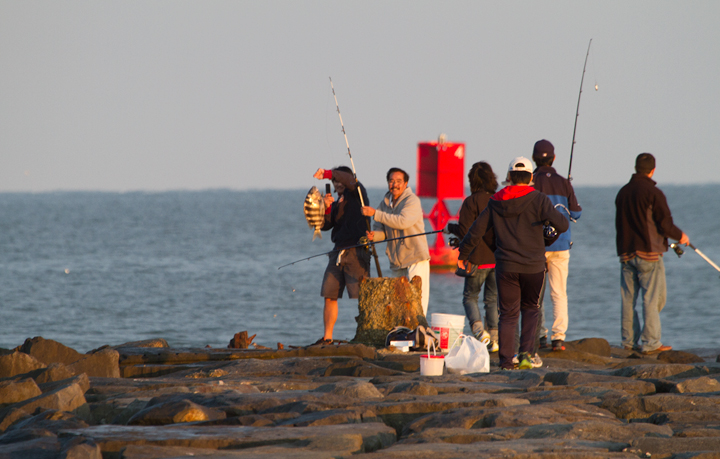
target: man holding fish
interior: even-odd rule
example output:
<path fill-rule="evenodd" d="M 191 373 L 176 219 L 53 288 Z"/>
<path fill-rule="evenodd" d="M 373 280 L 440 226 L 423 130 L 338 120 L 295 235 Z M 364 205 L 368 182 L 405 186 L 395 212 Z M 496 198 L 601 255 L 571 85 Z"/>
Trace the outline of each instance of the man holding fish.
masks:
<path fill-rule="evenodd" d="M 365 236 L 368 226 L 367 220 L 363 215 L 358 186 L 364 203 L 369 201 L 363 185 L 355 179 L 351 169 L 343 165 L 332 170 L 318 169 L 313 176 L 319 180 L 330 179 L 339 197 L 336 202 L 330 194 L 324 195 L 325 213 L 322 231 L 332 230 L 331 239 L 334 243 L 334 250 L 330 255 L 322 283 L 321 294 L 325 299 L 323 312 L 324 334 L 315 344 L 332 344 L 334 327 L 338 314 L 338 298 L 341 298 L 346 287 L 350 298 L 358 299 L 360 279 L 370 275 L 370 252 L 363 247 L 344 249 L 356 245 L 361 237 Z"/>

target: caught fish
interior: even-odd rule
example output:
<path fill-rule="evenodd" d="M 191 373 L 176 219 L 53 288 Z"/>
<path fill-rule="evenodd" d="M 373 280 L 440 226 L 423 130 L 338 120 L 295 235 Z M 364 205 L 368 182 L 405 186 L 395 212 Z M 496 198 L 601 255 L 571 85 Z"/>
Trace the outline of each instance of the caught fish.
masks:
<path fill-rule="evenodd" d="M 325 216 L 325 202 L 320 192 L 314 185 L 307 194 L 304 203 L 304 213 L 307 221 L 310 228 L 314 228 L 313 242 L 318 235 L 322 239 L 321 229 L 324 224 Z"/>

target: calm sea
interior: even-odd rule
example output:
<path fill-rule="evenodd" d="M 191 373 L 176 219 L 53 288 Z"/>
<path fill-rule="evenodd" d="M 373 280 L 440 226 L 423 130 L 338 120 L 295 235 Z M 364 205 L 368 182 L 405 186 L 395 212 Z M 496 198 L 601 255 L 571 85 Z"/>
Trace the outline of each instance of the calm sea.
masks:
<path fill-rule="evenodd" d="M 277 343 L 300 345 L 312 343 L 322 335 L 322 298 L 318 295 L 326 258 L 319 257 L 278 270 L 280 265 L 332 249 L 329 234 L 314 243 L 301 208 L 306 191 L 219 191 L 132 193 L 71 192 L 31 194 L 0 193 L 0 347 L 13 348 L 34 335 L 56 340 L 83 352 L 105 345 L 159 337 L 164 338 L 174 347 L 225 347 L 236 332 L 247 330 L 258 344 L 275 347 Z M 620 340 L 619 269 L 614 242 L 614 198 L 619 187 L 577 187 L 576 192 L 584 211 L 581 219 L 571 227 L 575 245 L 571 252 L 569 284 L 570 320 L 568 340 L 598 336 L 618 345 Z M 678 349 L 720 348 L 720 274 L 689 248 L 680 259 L 671 251 L 665 257 L 668 285 L 668 303 L 662 314 L 663 342 Z M 720 185 L 663 186 L 678 225 L 687 233 L 694 244 L 715 262 L 720 262 Z M 432 273 L 429 312 L 464 314 L 461 303 L 462 279 L 450 273 Z M 349 340 L 355 334 L 356 301 L 342 300 L 335 337 Z M 369 190 L 371 202 L 376 205 L 384 194 L 382 189 Z M 389 269 L 383 247 L 380 251 L 383 268 Z M 423 202 L 429 211 L 432 201 Z"/>

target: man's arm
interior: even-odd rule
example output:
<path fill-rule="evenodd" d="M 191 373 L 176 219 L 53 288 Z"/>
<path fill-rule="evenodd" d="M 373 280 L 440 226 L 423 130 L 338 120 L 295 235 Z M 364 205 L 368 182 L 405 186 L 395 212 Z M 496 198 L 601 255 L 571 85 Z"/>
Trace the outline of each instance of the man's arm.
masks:
<path fill-rule="evenodd" d="M 550 200 L 546 195 L 542 194 L 541 197 L 542 200 L 541 205 L 541 221 L 549 221 L 552 226 L 560 233 L 567 231 L 569 227 L 569 220 L 555 208 Z"/>
<path fill-rule="evenodd" d="M 406 198 L 400 214 L 395 215 L 376 209 L 374 215 L 375 221 L 394 229 L 401 230 L 407 229 L 413 226 L 417 221 L 422 219 L 423 217 L 422 209 L 420 200 L 417 196 L 411 195 L 410 197 Z"/>
<path fill-rule="evenodd" d="M 466 260 L 485 235 L 488 230 L 489 218 L 489 209 L 486 207 L 475 220 L 462 240 L 459 247 L 459 260 Z"/>
<path fill-rule="evenodd" d="M 675 225 L 665 196 L 659 189 L 653 207 L 653 219 L 658 228 L 660 233 L 665 237 L 680 241 L 684 238 L 687 239 L 687 237 L 683 231 Z"/>

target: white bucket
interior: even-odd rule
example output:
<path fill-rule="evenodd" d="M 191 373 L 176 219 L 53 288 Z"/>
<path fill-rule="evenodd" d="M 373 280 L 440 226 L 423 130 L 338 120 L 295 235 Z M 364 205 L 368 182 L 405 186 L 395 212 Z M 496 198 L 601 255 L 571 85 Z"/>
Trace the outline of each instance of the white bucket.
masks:
<path fill-rule="evenodd" d="M 433 345 L 433 351 L 432 355 L 428 346 L 428 353 L 420 356 L 420 374 L 423 376 L 439 376 L 443 374 L 444 362 L 444 355 L 440 354 L 436 354 L 434 344 Z"/>
<path fill-rule="evenodd" d="M 435 314 L 431 314 L 431 325 L 433 332 L 438 340 L 440 349 L 446 353 L 453 345 L 453 344 L 458 345 L 457 340 L 458 336 L 462 334 L 465 326 L 465 321 L 466 317 L 463 315 L 458 315 L 434 313 Z"/>

